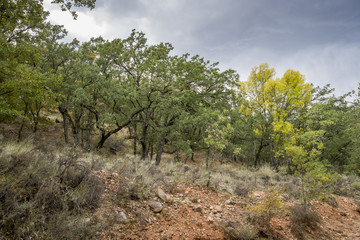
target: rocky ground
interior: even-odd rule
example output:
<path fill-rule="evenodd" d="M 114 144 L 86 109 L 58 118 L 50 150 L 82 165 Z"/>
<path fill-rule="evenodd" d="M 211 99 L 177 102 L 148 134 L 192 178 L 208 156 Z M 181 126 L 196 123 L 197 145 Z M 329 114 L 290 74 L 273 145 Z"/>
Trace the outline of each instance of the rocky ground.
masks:
<path fill-rule="evenodd" d="M 120 176 L 116 173 L 105 171 L 97 171 L 96 174 L 104 181 L 106 189 L 100 206 L 94 214 L 87 219 L 91 222 L 105 221 L 111 226 L 97 233 L 97 239 L 224 239 L 229 238 L 223 228 L 233 225 L 248 225 L 248 230 L 256 233 L 258 239 L 298 239 L 292 234 L 289 216 L 274 217 L 271 221 L 271 235 L 265 235 L 258 231 L 253 226 L 248 224 L 248 206 L 255 204 L 265 196 L 264 192 L 259 191 L 251 192 L 248 197 L 242 197 L 192 184 L 179 183 L 171 189 L 167 186 L 159 185 L 149 191 L 149 196 L 145 199 L 129 199 L 124 202 L 119 191 L 129 180 Z M 318 228 L 307 228 L 303 239 L 330 239 L 353 240 L 360 239 L 360 214 L 358 208 L 353 199 L 339 196 L 334 196 L 338 205 L 337 207 L 321 202 L 313 202 L 314 209 L 319 215 L 321 219 Z M 292 206 L 291 202 L 285 203 Z M 248 237 L 243 239 L 252 239 Z"/>

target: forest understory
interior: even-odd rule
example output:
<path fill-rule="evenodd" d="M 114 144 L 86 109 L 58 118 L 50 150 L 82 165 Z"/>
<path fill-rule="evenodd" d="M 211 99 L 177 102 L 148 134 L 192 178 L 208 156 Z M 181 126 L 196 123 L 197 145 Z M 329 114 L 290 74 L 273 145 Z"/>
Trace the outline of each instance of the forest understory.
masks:
<path fill-rule="evenodd" d="M 340 175 L 328 188 L 322 197 L 310 201 L 309 209 L 304 211 L 299 178 L 287 173 L 286 167 L 275 171 L 268 164 L 257 169 L 242 164 L 226 160 L 214 162 L 211 169 L 206 170 L 206 151 L 195 152 L 194 161 L 183 159 L 167 153 L 159 166 L 155 165 L 155 159 L 141 160 L 140 151 L 137 157 L 133 155 L 133 141 L 124 133 L 118 134 L 114 140 L 119 146 L 116 152 L 110 143 L 100 151 L 86 151 L 79 147 L 65 146 L 61 130 L 62 122 L 54 121 L 38 131 L 37 136 L 18 142 L 9 139 L 16 138 L 16 129 L 19 125 L 2 125 L 2 134 L 0 158 L 1 174 L 0 188 L 1 216 L 1 239 L 350 239 L 360 239 L 360 178 L 355 175 Z"/>

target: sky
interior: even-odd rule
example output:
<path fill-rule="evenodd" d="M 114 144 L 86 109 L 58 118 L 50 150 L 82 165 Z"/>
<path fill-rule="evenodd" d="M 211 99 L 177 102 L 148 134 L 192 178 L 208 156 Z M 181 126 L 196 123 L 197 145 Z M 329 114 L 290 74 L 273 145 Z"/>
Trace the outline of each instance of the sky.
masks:
<path fill-rule="evenodd" d="M 341 95 L 353 90 L 357 90 L 360 78 L 360 0 L 177 0 L 97 0 L 95 8 L 91 11 L 87 8 L 75 9 L 78 14 L 77 20 L 73 20 L 69 12 L 62 12 L 59 6 L 50 4 L 51 0 L 45 0 L 44 6 L 50 13 L 49 19 L 52 23 L 62 25 L 68 30 L 68 40 L 75 38 L 81 41 L 87 41 L 92 37 L 101 36 L 105 39 L 109 40 L 128 37 L 133 29 L 144 32 L 150 44 L 157 44 L 161 42 L 170 42 L 174 48 L 173 54 L 180 55 L 187 53 L 193 55 L 197 54 L 212 62 L 219 62 L 220 70 L 233 69 L 239 73 L 241 82 L 247 80 L 252 68 L 266 62 L 277 71 L 277 77 L 281 77 L 287 69 L 297 70 L 304 75 L 307 81 L 317 86 L 323 86 L 329 84 L 336 89 L 336 95 Z"/>

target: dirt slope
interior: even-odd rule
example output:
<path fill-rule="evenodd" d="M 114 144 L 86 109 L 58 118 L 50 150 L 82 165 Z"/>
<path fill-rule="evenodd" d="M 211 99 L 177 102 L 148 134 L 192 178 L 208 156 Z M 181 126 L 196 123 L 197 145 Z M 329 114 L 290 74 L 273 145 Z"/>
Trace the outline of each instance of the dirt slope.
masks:
<path fill-rule="evenodd" d="M 254 204 L 262 199 L 264 195 L 262 192 L 252 192 L 249 197 L 244 198 L 202 187 L 189 184 L 179 183 L 173 193 L 166 192 L 171 199 L 167 202 L 163 202 L 163 210 L 159 213 L 154 213 L 149 206 L 150 200 L 158 200 L 155 196 L 151 196 L 147 199 L 141 199 L 130 200 L 125 204 L 119 199 L 118 188 L 128 180 L 121 177 L 117 174 L 104 171 L 99 171 L 95 173 L 100 176 L 106 185 L 106 190 L 100 207 L 93 216 L 89 217 L 91 222 L 104 221 L 112 226 L 98 233 L 97 239 L 224 239 L 226 235 L 223 227 L 233 223 L 247 225 L 247 205 Z M 307 229 L 305 233 L 305 239 L 343 239 L 353 240 L 360 239 L 360 213 L 353 199 L 334 195 L 339 207 L 333 207 L 325 203 L 319 202 L 314 202 L 315 210 L 322 218 L 317 229 Z M 291 223 L 288 217 L 274 217 L 271 222 L 273 239 L 296 239 L 291 230 Z M 270 238 L 258 233 L 258 239 L 264 239 Z M 164 190 L 167 186 L 161 186 Z"/>

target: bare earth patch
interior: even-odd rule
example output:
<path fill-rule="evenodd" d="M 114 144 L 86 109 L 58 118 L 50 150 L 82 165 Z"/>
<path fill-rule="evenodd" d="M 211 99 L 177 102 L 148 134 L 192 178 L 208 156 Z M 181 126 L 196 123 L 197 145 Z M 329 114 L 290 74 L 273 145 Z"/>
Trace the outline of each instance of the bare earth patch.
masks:
<path fill-rule="evenodd" d="M 159 213 L 154 213 L 148 205 L 149 201 L 161 201 L 156 197 L 151 195 L 148 199 L 134 200 L 129 199 L 126 205 L 120 203 L 116 195 L 120 185 L 129 180 L 122 178 L 118 174 L 104 171 L 95 172 L 104 181 L 106 188 L 101 205 L 93 216 L 89 216 L 91 222 L 102 221 L 108 223 L 109 227 L 98 233 L 96 239 L 221 239 L 225 239 L 223 225 L 229 222 L 234 222 L 247 224 L 247 205 L 252 205 L 264 198 L 264 193 L 260 191 L 252 192 L 247 199 L 226 193 L 190 184 L 179 183 L 174 193 L 170 194 L 171 200 L 163 203 L 163 210 Z M 315 210 L 321 217 L 321 221 L 317 230 L 307 229 L 305 233 L 306 239 L 344 239 L 353 240 L 360 239 L 360 214 L 354 201 L 347 197 L 334 196 L 338 203 L 337 208 L 321 202 L 314 202 Z M 296 239 L 291 231 L 289 216 L 284 217 L 274 217 L 271 221 L 272 232 L 274 239 Z M 119 218 L 121 211 L 126 215 L 126 220 Z M 285 203 L 290 206 L 294 203 Z M 265 239 L 259 235 L 259 239 Z M 164 190 L 167 186 L 162 186 Z"/>

